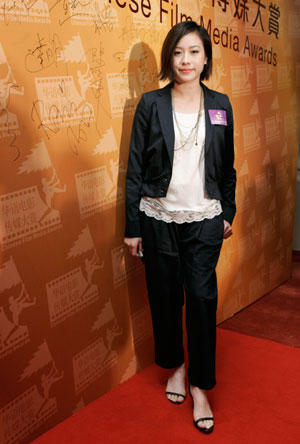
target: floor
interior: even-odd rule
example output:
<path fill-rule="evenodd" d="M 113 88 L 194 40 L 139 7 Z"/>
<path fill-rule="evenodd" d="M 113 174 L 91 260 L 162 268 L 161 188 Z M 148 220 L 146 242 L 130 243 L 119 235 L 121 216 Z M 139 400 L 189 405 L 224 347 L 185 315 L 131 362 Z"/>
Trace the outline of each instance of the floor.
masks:
<path fill-rule="evenodd" d="M 300 344 L 300 252 L 293 253 L 292 276 L 282 285 L 232 317 L 219 325 L 218 353 L 224 357 L 217 361 L 223 370 L 219 372 L 218 391 L 211 394 L 218 425 L 213 435 L 207 438 L 213 443 L 265 444 L 265 442 L 299 444 L 300 428 L 299 416 L 300 408 L 299 364 Z M 176 408 L 165 400 L 161 394 L 164 387 L 166 375 L 163 370 L 153 365 L 144 370 L 106 394 L 57 426 L 38 438 L 34 443 L 41 444 L 109 443 L 114 442 L 128 444 L 169 443 L 192 444 L 203 439 L 191 424 L 191 400 Z M 289 384 L 283 388 L 279 386 L 282 380 L 288 380 Z M 232 379 L 236 381 L 234 388 L 229 382 Z M 227 403 L 227 410 L 222 406 L 225 399 Z M 278 397 L 283 408 L 278 409 Z M 262 341 L 256 338 L 267 339 L 274 342 Z M 120 429 L 120 417 L 122 424 Z"/>
<path fill-rule="evenodd" d="M 269 339 L 282 344 L 300 348 L 300 252 L 293 252 L 292 275 L 290 279 L 274 290 L 232 317 L 218 325 L 222 328 L 265 339 Z"/>

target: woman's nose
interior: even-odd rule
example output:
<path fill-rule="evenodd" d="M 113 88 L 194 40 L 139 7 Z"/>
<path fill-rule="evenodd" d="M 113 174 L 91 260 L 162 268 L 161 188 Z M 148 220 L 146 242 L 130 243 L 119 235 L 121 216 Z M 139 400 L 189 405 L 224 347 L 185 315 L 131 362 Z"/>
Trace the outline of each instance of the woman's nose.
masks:
<path fill-rule="evenodd" d="M 182 58 L 182 63 L 189 63 L 189 54 L 186 52 L 184 52 Z"/>

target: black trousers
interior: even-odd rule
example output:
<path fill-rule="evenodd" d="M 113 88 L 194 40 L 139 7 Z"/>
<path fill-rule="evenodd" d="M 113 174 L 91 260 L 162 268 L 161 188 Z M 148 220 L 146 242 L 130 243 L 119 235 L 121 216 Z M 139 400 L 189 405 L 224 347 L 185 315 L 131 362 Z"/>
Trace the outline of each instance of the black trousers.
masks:
<path fill-rule="evenodd" d="M 160 366 L 166 368 L 174 368 L 184 364 L 184 358 L 182 324 L 182 308 L 184 304 L 184 292 L 186 301 L 186 322 L 188 346 L 188 376 L 190 384 L 205 390 L 213 388 L 215 384 L 216 317 L 217 301 L 217 284 L 215 268 L 218 260 L 223 240 L 224 223 L 222 215 L 196 222 L 179 224 L 160 221 L 141 212 L 141 219 L 142 237 L 148 294 L 153 326 L 155 349 L 155 362 Z"/>

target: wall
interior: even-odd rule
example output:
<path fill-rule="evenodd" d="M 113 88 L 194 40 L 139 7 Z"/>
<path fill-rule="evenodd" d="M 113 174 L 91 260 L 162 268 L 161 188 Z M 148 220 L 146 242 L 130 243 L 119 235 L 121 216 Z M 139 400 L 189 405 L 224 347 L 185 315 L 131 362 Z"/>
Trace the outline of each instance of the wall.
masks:
<path fill-rule="evenodd" d="M 124 184 L 131 124 L 137 101 L 143 92 L 160 86 L 157 77 L 160 47 L 170 26 L 189 16 L 208 27 L 214 41 L 214 75 L 208 86 L 229 93 L 235 114 L 236 165 L 238 172 L 237 200 L 238 214 L 234 223 L 234 236 L 225 242 L 218 267 L 220 294 L 218 321 L 227 318 L 287 279 L 290 269 L 296 175 L 300 77 L 299 38 L 300 2 L 291 0 L 237 2 L 225 0 L 181 0 L 170 2 L 166 0 L 0 0 L 0 136 L 1 140 L 0 231 L 0 375 L 1 383 L 0 414 L 0 443 L 27 442 L 80 409 L 114 386 L 124 381 L 153 360 L 151 324 L 141 262 L 130 257 L 123 245 L 124 213 Z"/>
<path fill-rule="evenodd" d="M 294 224 L 293 245 L 293 250 L 298 251 L 300 251 L 300 129 L 299 131 L 299 137 L 298 154 L 297 173 L 296 192 L 295 207 Z"/>

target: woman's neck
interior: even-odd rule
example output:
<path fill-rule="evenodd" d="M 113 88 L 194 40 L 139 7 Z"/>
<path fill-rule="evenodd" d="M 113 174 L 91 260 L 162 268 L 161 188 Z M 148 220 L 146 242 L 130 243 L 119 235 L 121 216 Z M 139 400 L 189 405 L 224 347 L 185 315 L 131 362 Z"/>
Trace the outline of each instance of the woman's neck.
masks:
<path fill-rule="evenodd" d="M 202 95 L 202 88 L 200 84 L 192 84 L 186 83 L 180 84 L 174 83 L 173 92 L 173 106 L 177 112 L 190 113 L 194 113 L 199 111 Z"/>

